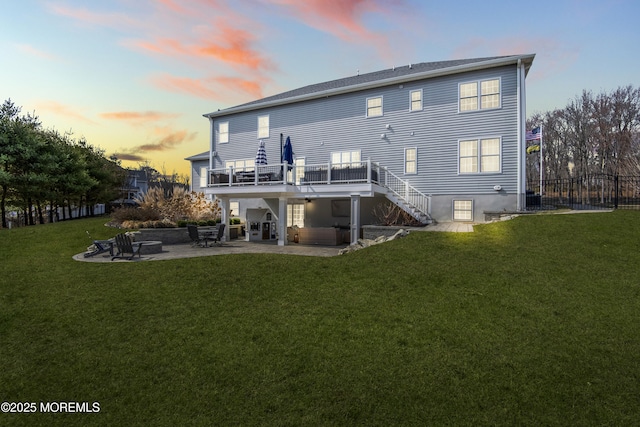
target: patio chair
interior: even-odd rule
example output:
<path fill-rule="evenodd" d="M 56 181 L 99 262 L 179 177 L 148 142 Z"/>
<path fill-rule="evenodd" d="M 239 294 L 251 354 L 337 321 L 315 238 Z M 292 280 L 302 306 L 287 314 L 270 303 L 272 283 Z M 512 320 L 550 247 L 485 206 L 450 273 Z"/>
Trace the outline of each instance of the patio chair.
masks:
<path fill-rule="evenodd" d="M 188 224 L 187 228 L 189 235 L 192 241 L 192 247 L 197 245 L 203 247 L 208 247 L 208 241 L 216 241 L 215 237 L 210 233 L 204 233 L 199 231 L 196 225 Z"/>
<path fill-rule="evenodd" d="M 136 254 L 141 258 L 141 252 L 142 242 L 132 242 L 131 238 L 125 233 L 121 233 L 115 236 L 115 245 L 117 249 L 117 253 L 111 259 L 112 261 L 117 258 L 132 260 Z"/>
<path fill-rule="evenodd" d="M 102 253 L 109 252 L 110 255 L 113 256 L 113 241 L 105 240 L 94 240 L 88 231 L 86 231 L 87 234 L 92 241 L 93 242 L 92 246 L 88 248 L 88 252 L 84 253 L 84 258 L 88 258 Z"/>
<path fill-rule="evenodd" d="M 213 238 L 214 243 L 216 243 L 220 246 L 222 244 L 222 240 L 224 236 L 225 224 L 222 223 L 218 225 L 217 233 L 216 234 Z"/>

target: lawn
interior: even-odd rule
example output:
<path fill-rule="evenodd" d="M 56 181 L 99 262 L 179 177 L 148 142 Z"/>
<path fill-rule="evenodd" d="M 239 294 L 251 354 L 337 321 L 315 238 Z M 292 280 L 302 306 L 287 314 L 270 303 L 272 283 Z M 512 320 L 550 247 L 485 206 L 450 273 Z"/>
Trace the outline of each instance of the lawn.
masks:
<path fill-rule="evenodd" d="M 640 212 L 619 211 L 611 213 L 531 216 L 476 227 L 474 233 L 414 233 L 405 238 L 332 259 L 263 254 L 229 255 L 157 262 L 113 263 L 80 263 L 70 258 L 88 245 L 85 229 L 97 238 L 112 237 L 116 232 L 103 226 L 104 218 L 0 231 L 0 402 L 47 402 L 99 402 L 99 413 L 0 413 L 0 425 L 292 425 L 470 425 L 633 425 L 640 420 Z"/>

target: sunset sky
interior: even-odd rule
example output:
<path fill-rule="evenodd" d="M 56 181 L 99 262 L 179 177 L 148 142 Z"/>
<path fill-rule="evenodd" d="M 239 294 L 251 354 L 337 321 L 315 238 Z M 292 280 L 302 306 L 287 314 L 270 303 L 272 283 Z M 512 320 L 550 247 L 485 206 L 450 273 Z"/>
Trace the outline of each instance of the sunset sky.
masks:
<path fill-rule="evenodd" d="M 117 154 L 127 168 L 146 161 L 160 171 L 187 173 L 190 165 L 183 158 L 208 150 L 209 123 L 202 114 L 310 84 L 413 63 L 463 58 L 533 53 L 537 55 L 527 80 L 528 114 L 560 108 L 584 89 L 600 92 L 627 85 L 640 86 L 640 60 L 638 56 L 640 3 L 636 0 L 473 1 L 381 0 L 0 0 L 0 102 L 9 98 L 25 112 L 36 112 L 45 127 L 73 133 L 74 138 L 85 137 L 90 144 L 103 148 L 108 155 Z"/>

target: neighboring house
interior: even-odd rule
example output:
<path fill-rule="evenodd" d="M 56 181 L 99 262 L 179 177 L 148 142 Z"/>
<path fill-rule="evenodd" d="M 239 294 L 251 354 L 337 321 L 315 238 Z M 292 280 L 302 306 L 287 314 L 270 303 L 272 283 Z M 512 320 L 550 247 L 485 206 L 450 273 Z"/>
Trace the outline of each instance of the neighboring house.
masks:
<path fill-rule="evenodd" d="M 286 227 L 295 224 L 307 227 L 345 227 L 351 231 L 350 242 L 356 242 L 362 225 L 376 223 L 372 210 L 383 201 L 391 201 L 425 224 L 434 221 L 484 221 L 484 211 L 517 211 L 525 208 L 525 79 L 535 55 L 516 55 L 414 64 L 308 86 L 204 115 L 211 121 L 210 151 L 188 158 L 192 163 L 192 189 L 220 198 L 225 220 L 231 208 L 247 220 L 248 230 L 270 220 L 271 231 L 260 235 L 278 238 L 278 244 L 286 245 Z M 291 140 L 295 161 L 290 168 L 281 162 L 284 140 Z M 264 143 L 268 164 L 255 164 L 259 143 Z"/>
<path fill-rule="evenodd" d="M 114 205 L 133 205 L 137 204 L 136 200 L 146 194 L 149 188 L 148 175 L 146 170 L 129 170 L 128 168 L 126 180 L 121 189 L 121 198 L 111 202 Z"/>

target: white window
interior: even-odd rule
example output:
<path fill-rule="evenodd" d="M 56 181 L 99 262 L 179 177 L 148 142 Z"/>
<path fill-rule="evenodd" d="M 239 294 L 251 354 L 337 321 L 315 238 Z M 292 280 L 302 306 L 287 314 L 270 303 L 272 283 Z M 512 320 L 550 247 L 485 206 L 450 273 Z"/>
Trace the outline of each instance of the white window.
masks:
<path fill-rule="evenodd" d="M 405 148 L 405 174 L 417 174 L 417 148 Z"/>
<path fill-rule="evenodd" d="M 422 89 L 418 89 L 420 90 L 414 90 L 410 92 L 410 111 L 419 111 L 423 109 L 422 98 Z"/>
<path fill-rule="evenodd" d="M 232 217 L 237 217 L 239 214 L 239 209 L 240 209 L 238 201 L 230 201 L 229 206 L 230 212 L 229 216 Z"/>
<path fill-rule="evenodd" d="M 453 200 L 453 221 L 473 221 L 473 200 Z"/>
<path fill-rule="evenodd" d="M 377 97 L 367 98 L 367 108 L 366 117 L 375 117 L 383 115 L 383 101 L 382 96 Z"/>
<path fill-rule="evenodd" d="M 258 116 L 258 133 L 257 137 L 260 139 L 261 138 L 269 138 L 269 115 Z"/>
<path fill-rule="evenodd" d="M 361 154 L 359 150 L 354 151 L 331 152 L 331 164 L 340 167 L 340 166 L 345 167 L 350 166 L 354 163 L 359 163 L 361 160 Z"/>
<path fill-rule="evenodd" d="M 461 83 L 459 86 L 459 111 L 474 111 L 482 109 L 491 109 L 500 108 L 500 79 L 491 79 L 472 82 Z"/>
<path fill-rule="evenodd" d="M 228 168 L 233 167 L 235 171 L 253 171 L 255 168 L 255 159 L 240 159 L 238 160 L 229 160 L 225 162 L 225 169 L 230 169 Z"/>
<path fill-rule="evenodd" d="M 304 227 L 304 204 L 287 204 L 287 227 L 297 226 L 301 228 Z"/>
<path fill-rule="evenodd" d="M 499 173 L 501 170 L 501 143 L 500 138 L 491 138 L 489 139 L 483 139 L 463 140 L 459 142 L 459 174 L 478 173 Z"/>
<path fill-rule="evenodd" d="M 221 143 L 228 143 L 229 141 L 229 122 L 220 122 L 218 125 L 218 142 Z"/>
<path fill-rule="evenodd" d="M 200 188 L 204 188 L 207 187 L 207 169 L 209 169 L 205 166 L 204 166 L 200 168 L 199 184 Z"/>

